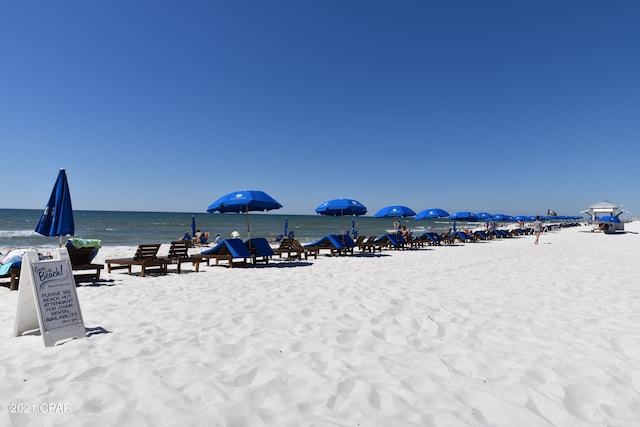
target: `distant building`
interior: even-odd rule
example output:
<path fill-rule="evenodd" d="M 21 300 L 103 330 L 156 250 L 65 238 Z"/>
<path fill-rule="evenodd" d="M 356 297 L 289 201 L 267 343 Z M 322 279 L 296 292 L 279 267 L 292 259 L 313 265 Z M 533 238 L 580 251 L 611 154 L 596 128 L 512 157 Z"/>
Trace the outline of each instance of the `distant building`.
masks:
<path fill-rule="evenodd" d="M 618 217 L 621 213 L 627 213 L 627 211 L 622 210 L 620 205 L 607 201 L 604 201 L 590 205 L 586 210 L 580 212 L 590 216 L 592 222 L 597 223 L 598 217 L 609 216 L 614 216 Z M 624 230 L 624 224 L 622 221 L 619 223 L 615 223 L 615 230 Z"/>

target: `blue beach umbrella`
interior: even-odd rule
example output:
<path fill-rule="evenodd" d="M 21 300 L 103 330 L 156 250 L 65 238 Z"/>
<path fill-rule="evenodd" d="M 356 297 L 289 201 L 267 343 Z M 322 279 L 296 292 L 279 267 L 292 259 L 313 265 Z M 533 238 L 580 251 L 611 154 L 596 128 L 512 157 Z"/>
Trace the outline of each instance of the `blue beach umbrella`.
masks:
<path fill-rule="evenodd" d="M 416 215 L 414 219 L 417 220 L 425 219 L 444 218 L 449 217 L 450 214 L 446 211 L 442 209 L 438 208 L 433 208 L 431 209 L 423 210 Z"/>
<path fill-rule="evenodd" d="M 490 220 L 492 216 L 490 213 L 484 212 L 479 212 L 475 214 L 480 220 Z"/>
<path fill-rule="evenodd" d="M 62 247 L 62 236 L 68 235 L 73 236 L 75 232 L 72 204 L 65 170 L 61 169 L 59 173 L 48 202 L 40 219 L 36 227 L 35 231 L 40 234 L 46 236 L 59 236 L 59 246 Z"/>
<path fill-rule="evenodd" d="M 613 223 L 621 223 L 621 221 L 618 216 L 610 215 L 605 215 L 607 216 L 596 217 L 596 221 L 600 222 Z"/>
<path fill-rule="evenodd" d="M 392 218 L 411 217 L 417 214 L 411 209 L 405 206 L 399 205 L 391 205 L 383 208 L 378 211 L 373 217 L 380 218 Z"/>
<path fill-rule="evenodd" d="M 417 215 L 413 210 L 405 206 L 397 205 L 391 205 L 385 207 L 381 209 L 375 214 L 374 213 L 374 217 L 379 218 L 402 217 L 409 217 Z"/>
<path fill-rule="evenodd" d="M 267 211 L 281 208 L 283 206 L 265 192 L 257 190 L 244 190 L 226 194 L 215 201 L 207 208 L 207 212 L 211 213 L 215 212 L 226 213 L 246 213 L 246 217 L 248 238 L 250 239 L 250 232 L 249 211 Z"/>
<path fill-rule="evenodd" d="M 355 215 L 365 215 L 367 212 L 367 208 L 361 203 L 352 199 L 333 199 L 323 203 L 315 209 L 315 212 L 322 215 L 334 216 Z"/>
<path fill-rule="evenodd" d="M 478 218 L 474 213 L 466 211 L 459 211 L 461 212 L 456 212 L 452 214 L 447 217 L 451 220 L 468 221 L 478 221 Z"/>
<path fill-rule="evenodd" d="M 340 216 L 342 223 L 342 235 L 344 235 L 344 215 L 351 215 L 358 216 L 367 214 L 367 208 L 361 203 L 353 199 L 333 199 L 323 203 L 315 209 L 315 212 L 321 215 L 334 216 Z"/>

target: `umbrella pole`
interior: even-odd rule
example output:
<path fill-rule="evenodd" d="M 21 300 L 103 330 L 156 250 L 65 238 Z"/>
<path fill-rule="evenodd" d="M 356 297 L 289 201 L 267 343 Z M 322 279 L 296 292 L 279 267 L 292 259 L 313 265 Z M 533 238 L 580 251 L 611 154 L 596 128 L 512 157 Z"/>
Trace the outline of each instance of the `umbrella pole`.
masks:
<path fill-rule="evenodd" d="M 249 220 L 248 205 L 247 208 L 246 215 L 247 231 L 248 235 L 248 239 L 250 239 L 250 224 Z"/>

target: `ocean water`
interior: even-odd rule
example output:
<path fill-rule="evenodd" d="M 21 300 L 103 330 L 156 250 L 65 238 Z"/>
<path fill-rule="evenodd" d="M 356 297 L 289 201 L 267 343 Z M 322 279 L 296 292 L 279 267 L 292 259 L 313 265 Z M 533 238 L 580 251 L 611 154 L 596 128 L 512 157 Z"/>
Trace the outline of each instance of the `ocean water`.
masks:
<path fill-rule="evenodd" d="M 245 240 L 248 235 L 246 214 L 146 212 L 102 211 L 81 211 L 74 211 L 75 237 L 102 240 L 104 246 L 136 246 L 142 243 L 167 243 L 178 239 L 191 230 L 192 214 L 195 218 L 196 227 L 212 236 L 217 232 L 224 238 L 230 237 L 232 231 L 237 230 Z M 251 237 L 262 237 L 273 239 L 284 232 L 285 217 L 288 222 L 288 230 L 294 232 L 295 237 L 303 243 L 312 242 L 328 234 L 339 234 L 343 231 L 352 231 L 352 217 L 330 217 L 318 215 L 282 215 L 273 213 L 251 212 L 248 216 Z M 0 209 L 0 252 L 13 248 L 48 248 L 57 246 L 58 238 L 39 235 L 34 231 L 43 210 L 7 209 Z M 359 235 L 381 235 L 393 226 L 394 219 L 388 218 L 376 218 L 369 216 L 355 217 L 355 229 Z M 426 231 L 444 231 L 451 227 L 447 220 L 415 220 L 411 218 L 405 218 L 400 221 L 416 234 Z"/>

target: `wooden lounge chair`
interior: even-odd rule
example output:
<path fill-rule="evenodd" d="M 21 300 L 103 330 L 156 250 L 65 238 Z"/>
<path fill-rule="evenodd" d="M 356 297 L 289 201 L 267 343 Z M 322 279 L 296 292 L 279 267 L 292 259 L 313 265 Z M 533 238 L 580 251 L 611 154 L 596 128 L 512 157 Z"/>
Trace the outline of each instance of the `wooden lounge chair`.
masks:
<path fill-rule="evenodd" d="M 388 233 L 375 239 L 375 243 L 379 244 L 381 247 L 389 249 L 405 249 L 407 243 L 405 239 L 399 234 L 394 234 Z"/>
<path fill-rule="evenodd" d="M 133 258 L 110 259 L 105 261 L 109 274 L 113 270 L 127 268 L 130 275 L 132 272 L 132 266 L 141 266 L 141 277 L 145 276 L 147 269 L 150 268 L 162 274 L 167 274 L 167 259 L 163 259 L 156 257 L 161 244 L 140 244 Z"/>
<path fill-rule="evenodd" d="M 198 254 L 191 255 L 196 259 L 200 261 L 205 261 L 208 266 L 211 259 L 215 259 L 215 264 L 219 265 L 220 261 L 227 261 L 231 269 L 240 262 L 236 261 L 234 265 L 234 260 L 242 259 L 241 263 L 248 264 L 248 261 L 253 257 L 251 253 L 240 239 L 226 239 L 221 241 L 217 245 Z"/>
<path fill-rule="evenodd" d="M 245 242 L 245 246 L 251 254 L 251 258 L 254 264 L 261 262 L 268 264 L 269 260 L 275 255 L 275 253 L 266 238 L 251 238 Z"/>
<path fill-rule="evenodd" d="M 69 256 L 76 281 L 86 279 L 94 279 L 96 281 L 100 279 L 100 274 L 104 266 L 103 264 L 91 263 L 96 254 L 101 244 L 96 241 L 96 246 L 90 246 L 76 247 L 73 240 L 69 239 L 65 247 L 66 247 Z"/>
<path fill-rule="evenodd" d="M 361 252 L 366 252 L 373 253 L 377 251 L 382 251 L 382 246 L 375 241 L 378 236 L 372 235 L 365 238 L 359 243 L 356 241 L 358 247 Z"/>
<path fill-rule="evenodd" d="M 0 274 L 0 278 L 10 278 L 9 285 L 9 290 L 16 290 L 18 289 L 20 273 L 21 268 L 20 264 L 15 265 L 13 263 L 4 274 Z"/>
<path fill-rule="evenodd" d="M 274 249 L 274 253 L 282 257 L 286 254 L 288 262 L 294 259 L 302 260 L 303 258 L 306 260 L 310 254 L 316 259 L 319 251 L 315 248 L 311 247 L 307 248 L 302 245 L 297 239 L 293 238 L 283 238 L 280 243 L 279 248 Z"/>
<path fill-rule="evenodd" d="M 167 257 L 161 257 L 159 258 L 166 261 L 168 265 L 176 265 L 176 271 L 179 275 L 181 272 L 181 264 L 186 263 L 190 263 L 195 266 L 195 271 L 199 273 L 199 263 L 203 261 L 201 258 L 197 258 L 189 255 L 188 250 L 191 246 L 191 242 L 182 240 L 171 242 L 168 255 Z"/>
<path fill-rule="evenodd" d="M 318 253 L 323 250 L 329 250 L 329 256 L 353 254 L 354 249 L 356 246 L 354 241 L 348 235 L 327 235 L 315 242 L 303 246 L 305 249 L 318 251 Z"/>

